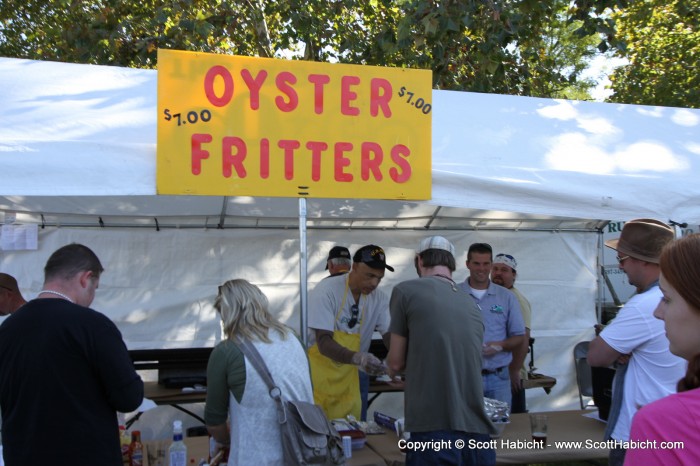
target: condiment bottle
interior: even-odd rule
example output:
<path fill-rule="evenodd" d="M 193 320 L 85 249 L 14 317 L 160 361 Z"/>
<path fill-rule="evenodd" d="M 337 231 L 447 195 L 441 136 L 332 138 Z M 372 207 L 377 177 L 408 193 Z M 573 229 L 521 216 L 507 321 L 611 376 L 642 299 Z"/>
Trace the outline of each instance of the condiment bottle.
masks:
<path fill-rule="evenodd" d="M 129 466 L 143 466 L 144 462 L 143 460 L 144 454 L 143 449 L 143 445 L 141 442 L 141 436 L 140 431 L 136 430 L 132 432 L 131 437 L 132 441 L 129 447 Z"/>
<path fill-rule="evenodd" d="M 122 456 L 122 460 L 123 466 L 130 466 L 129 454 L 130 444 L 131 442 L 130 437 L 126 429 L 125 425 L 119 425 L 120 441 Z"/>

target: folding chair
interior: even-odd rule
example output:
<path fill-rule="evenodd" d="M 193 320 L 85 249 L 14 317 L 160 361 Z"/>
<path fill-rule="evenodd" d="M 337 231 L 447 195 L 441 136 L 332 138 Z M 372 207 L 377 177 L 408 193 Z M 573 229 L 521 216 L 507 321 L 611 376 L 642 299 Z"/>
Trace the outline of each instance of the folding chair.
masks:
<path fill-rule="evenodd" d="M 577 383 L 579 392 L 579 397 L 581 409 L 589 408 L 589 403 L 584 404 L 583 396 L 593 398 L 592 370 L 587 361 L 587 354 L 590 341 L 583 341 L 578 343 L 574 346 L 573 353 L 575 365 Z"/>

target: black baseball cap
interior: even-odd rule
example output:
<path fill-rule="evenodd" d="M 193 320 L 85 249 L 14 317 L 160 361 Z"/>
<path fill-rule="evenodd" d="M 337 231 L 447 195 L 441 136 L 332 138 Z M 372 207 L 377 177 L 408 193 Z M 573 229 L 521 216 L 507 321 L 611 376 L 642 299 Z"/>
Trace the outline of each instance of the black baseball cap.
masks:
<path fill-rule="evenodd" d="M 327 261 L 336 258 L 344 258 L 350 260 L 351 256 L 348 248 L 341 246 L 334 246 L 329 252 L 328 256 Z M 328 266 L 326 262 L 326 269 L 328 269 Z"/>
<path fill-rule="evenodd" d="M 386 258 L 384 250 L 380 247 L 375 245 L 366 245 L 356 251 L 353 257 L 353 262 L 357 263 L 359 262 L 367 264 L 370 268 L 380 269 L 384 268 L 394 273 L 394 268 L 386 264 Z"/>

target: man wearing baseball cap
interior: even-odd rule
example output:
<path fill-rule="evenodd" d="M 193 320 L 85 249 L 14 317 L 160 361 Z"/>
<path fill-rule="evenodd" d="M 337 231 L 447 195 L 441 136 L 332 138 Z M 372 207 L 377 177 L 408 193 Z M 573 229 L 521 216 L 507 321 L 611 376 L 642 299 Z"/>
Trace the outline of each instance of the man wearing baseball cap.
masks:
<path fill-rule="evenodd" d="M 5 316 L 11 314 L 25 304 L 26 304 L 26 301 L 19 290 L 16 279 L 11 275 L 4 273 L 0 273 L 0 316 Z"/>
<path fill-rule="evenodd" d="M 531 321 L 531 305 L 525 297 L 514 285 L 516 278 L 518 265 L 516 259 L 511 254 L 499 253 L 494 258 L 491 271 L 491 280 L 496 284 L 504 287 L 511 291 L 518 300 L 525 327 L 525 338 L 520 347 L 513 350 L 513 358 L 509 366 L 512 400 L 511 413 L 520 413 L 527 412 L 525 391 L 523 387 L 523 380 L 527 380 L 528 376 L 524 364 L 529 348 Z"/>
<path fill-rule="evenodd" d="M 637 288 L 637 293 L 620 310 L 617 315 L 590 344 L 587 356 L 590 365 L 596 367 L 607 367 L 617 362 L 617 370 L 613 383 L 612 403 L 604 438 L 625 442 L 629 440 L 632 417 L 639 407 L 676 392 L 676 382 L 685 375 L 686 362 L 670 352 L 663 321 L 656 319 L 652 314 L 663 296 L 659 288 L 659 258 L 662 248 L 675 238 L 673 229 L 664 223 L 653 219 L 636 219 L 625 223 L 620 238 L 606 241 L 606 246 L 616 250 L 619 267 L 627 276 L 630 284 Z M 611 466 L 623 464 L 626 450 L 621 448 L 610 448 L 609 462 Z"/>
<path fill-rule="evenodd" d="M 326 270 L 328 270 L 331 276 L 343 274 L 350 270 L 352 262 L 349 250 L 343 246 L 334 246 L 329 252 L 326 264 Z"/>
<path fill-rule="evenodd" d="M 390 302 L 391 316 L 391 343 L 387 360 L 391 374 L 405 372 L 410 383 L 406 384 L 404 396 L 405 430 L 411 432 L 411 441 L 417 442 L 428 441 L 450 446 L 475 442 L 487 445 L 493 428 L 484 410 L 481 376 L 481 357 L 484 328 L 481 313 L 467 292 L 459 288 L 451 277 L 456 265 L 453 246 L 445 237 L 433 236 L 421 240 L 414 261 L 420 278 L 402 282 L 393 288 Z M 495 464 L 495 451 L 490 448 L 449 448 L 410 450 L 406 452 L 406 464 L 439 464 L 484 465 Z"/>
<path fill-rule="evenodd" d="M 388 296 L 377 288 L 384 276 L 385 270 L 394 271 L 386 262 L 386 256 L 381 246 L 367 245 L 355 251 L 351 272 L 344 274 L 325 278 L 309 293 L 308 320 L 310 349 L 309 354 L 315 402 L 322 406 L 330 419 L 344 418 L 349 414 L 365 421 L 369 379 L 367 375 L 381 375 L 385 370 L 383 363 L 369 351 L 373 333 L 377 330 L 388 343 L 389 305 Z"/>

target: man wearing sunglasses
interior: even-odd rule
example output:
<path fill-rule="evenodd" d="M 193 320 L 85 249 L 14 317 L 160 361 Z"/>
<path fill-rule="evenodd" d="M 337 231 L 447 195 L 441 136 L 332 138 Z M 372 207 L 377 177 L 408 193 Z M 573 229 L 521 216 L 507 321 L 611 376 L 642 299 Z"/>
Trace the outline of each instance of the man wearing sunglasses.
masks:
<path fill-rule="evenodd" d="M 11 314 L 25 304 L 26 304 L 26 301 L 19 290 L 16 279 L 11 275 L 4 273 L 0 273 L 0 316 L 5 316 Z"/>
<path fill-rule="evenodd" d="M 515 295 L 505 288 L 492 282 L 489 278 L 492 266 L 493 257 L 491 245 L 485 243 L 473 243 L 468 249 L 466 265 L 470 272 L 470 276 L 458 286 L 471 295 L 481 312 L 485 328 L 482 355 L 482 380 L 485 397 L 505 402 L 510 406 L 512 402 L 510 375 L 510 364 L 513 359 L 513 352 L 519 350 L 524 343 L 525 337 L 525 327 L 520 307 Z"/>
<path fill-rule="evenodd" d="M 674 230 L 664 223 L 653 219 L 636 219 L 625 223 L 620 238 L 606 241 L 606 246 L 617 251 L 618 266 L 627 276 L 629 283 L 637 288 L 637 293 L 619 310 L 617 315 L 590 344 L 587 356 L 588 363 L 595 367 L 607 367 L 617 363 L 616 373 L 613 381 L 612 400 L 604 440 L 612 439 L 626 443 L 630 437 L 631 421 L 638 408 L 658 399 L 676 392 L 676 382 L 685 375 L 686 361 L 670 353 L 663 321 L 657 319 L 652 315 L 662 297 L 659 285 L 659 258 L 663 247 L 674 239 Z M 623 447 L 610 448 L 608 465 L 623 465 L 626 451 Z"/>
<path fill-rule="evenodd" d="M 311 368 L 315 402 L 323 407 L 329 418 L 343 418 L 350 414 L 363 421 L 366 417 L 366 402 L 369 385 L 368 375 L 381 375 L 385 370 L 383 363 L 369 351 L 373 333 L 377 331 L 382 335 L 388 348 L 389 304 L 388 296 L 377 288 L 384 276 L 385 270 L 394 271 L 393 267 L 386 264 L 386 257 L 382 248 L 375 245 L 367 245 L 355 251 L 351 271 L 346 274 L 328 277 L 319 282 L 309 295 L 309 359 Z"/>

